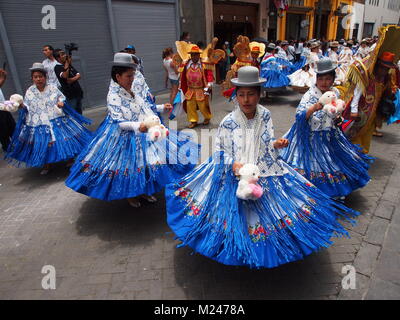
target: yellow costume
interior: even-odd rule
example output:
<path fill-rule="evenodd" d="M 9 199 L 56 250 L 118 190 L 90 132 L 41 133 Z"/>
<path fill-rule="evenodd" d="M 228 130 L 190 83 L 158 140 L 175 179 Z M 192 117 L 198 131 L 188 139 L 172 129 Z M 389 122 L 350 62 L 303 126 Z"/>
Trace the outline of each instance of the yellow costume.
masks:
<path fill-rule="evenodd" d="M 378 111 L 382 97 L 395 92 L 399 84 L 399 71 L 395 64 L 399 60 L 400 44 L 400 27 L 394 26 L 387 26 L 379 29 L 380 37 L 375 49 L 370 55 L 361 60 L 356 59 L 350 67 L 344 87 L 339 87 L 342 91 L 346 99 L 353 98 L 347 110 L 347 118 L 351 112 L 358 114 L 358 118 L 346 133 L 354 144 L 359 144 L 363 148 L 363 152 L 369 153 L 372 136 L 376 127 L 381 127 L 383 120 Z M 375 68 L 378 63 L 390 69 L 387 76 L 383 79 L 376 79 Z"/>

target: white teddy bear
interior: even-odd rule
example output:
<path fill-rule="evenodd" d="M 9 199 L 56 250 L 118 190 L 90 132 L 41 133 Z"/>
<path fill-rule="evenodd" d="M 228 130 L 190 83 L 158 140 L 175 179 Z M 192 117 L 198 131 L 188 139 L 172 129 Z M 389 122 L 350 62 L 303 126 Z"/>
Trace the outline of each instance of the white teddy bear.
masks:
<path fill-rule="evenodd" d="M 262 197 L 263 191 L 260 185 L 256 184 L 259 179 L 260 171 L 257 165 L 251 164 L 245 164 L 239 171 L 240 180 L 238 184 L 236 195 L 239 198 L 243 200 L 256 200 Z"/>
<path fill-rule="evenodd" d="M 335 93 L 332 91 L 327 91 L 319 98 L 319 102 L 324 106 L 322 110 L 323 110 L 327 113 L 333 116 L 337 116 L 341 114 L 344 110 L 345 106 L 345 102 L 342 100 L 337 98 Z"/>
<path fill-rule="evenodd" d="M 157 140 L 165 139 L 169 134 L 169 130 L 163 125 L 162 125 L 160 120 L 158 116 L 154 115 L 150 116 L 149 116 L 144 120 L 144 124 L 148 129 L 148 133 L 151 141 L 159 141 Z"/>
<path fill-rule="evenodd" d="M 18 110 L 19 106 L 23 104 L 23 98 L 21 95 L 17 94 L 13 94 L 8 101 L 4 101 L 3 103 L 0 103 L 0 110 L 3 111 L 14 112 Z"/>

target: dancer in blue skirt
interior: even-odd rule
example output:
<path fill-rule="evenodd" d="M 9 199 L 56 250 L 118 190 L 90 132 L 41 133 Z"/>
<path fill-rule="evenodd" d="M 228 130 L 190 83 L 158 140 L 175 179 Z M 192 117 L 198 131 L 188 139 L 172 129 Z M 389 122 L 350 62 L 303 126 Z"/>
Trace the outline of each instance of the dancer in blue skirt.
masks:
<path fill-rule="evenodd" d="M 156 106 L 142 99 L 143 93 L 132 92 L 132 85 L 134 80 L 136 67 L 130 54 L 124 53 L 115 53 L 112 70 L 112 79 L 107 98 L 108 115 L 96 131 L 94 139 L 82 152 L 77 159 L 66 182 L 67 187 L 91 197 L 109 201 L 120 199 L 127 199 L 132 207 L 139 207 L 141 198 L 153 203 L 157 199 L 152 195 L 160 190 L 167 184 L 182 176 L 193 168 L 197 161 L 198 145 L 190 141 L 190 136 L 170 130 L 168 138 L 153 141 L 149 137 L 148 128 L 144 123 L 148 117 L 155 117 L 156 113 L 172 107 L 168 104 Z"/>
<path fill-rule="evenodd" d="M 261 77 L 265 78 L 266 82 L 262 85 L 267 91 L 271 91 L 280 89 L 284 88 L 289 85 L 290 81 L 286 74 L 281 71 L 284 69 L 282 65 L 276 61 L 277 59 L 274 53 L 276 47 L 274 43 L 270 43 L 266 49 L 266 53 L 261 63 L 261 69 L 260 73 Z"/>
<path fill-rule="evenodd" d="M 337 220 L 339 214 L 349 220 L 358 213 L 331 199 L 279 158 L 277 149 L 285 148 L 289 142 L 285 139 L 275 140 L 270 112 L 258 103 L 260 98 L 260 87 L 266 80 L 258 77 L 258 69 L 253 67 L 242 67 L 238 73 L 238 78 L 231 80 L 237 88 L 238 107 L 223 119 L 219 127 L 215 152 L 210 159 L 182 178 L 166 187 L 167 213 L 168 224 L 182 243 L 191 247 L 197 252 L 226 265 L 241 265 L 259 268 L 263 267 L 270 268 L 301 259 L 315 251 L 331 245 L 331 236 L 347 235 L 346 231 Z M 253 183 L 259 178 L 258 183 L 263 193 L 260 197 L 260 188 L 256 189 L 255 198 L 242 200 L 243 176 L 252 172 L 246 169 L 250 167 L 259 169 L 253 171 Z M 239 184 L 238 175 L 242 178 Z"/>
<path fill-rule="evenodd" d="M 362 153 L 360 148 L 352 144 L 335 124 L 335 116 L 321 109 L 323 106 L 319 103 L 319 99 L 326 91 L 334 91 L 339 98 L 339 93 L 337 89 L 332 87 L 335 80 L 335 71 L 336 67 L 328 57 L 317 61 L 317 81 L 304 95 L 297 109 L 295 123 L 285 136 L 290 142 L 288 148 L 282 151 L 282 159 L 294 168 L 329 196 L 342 199 L 353 191 L 366 185 L 370 180 L 368 173 L 369 163 L 373 159 Z"/>
<path fill-rule="evenodd" d="M 25 95 L 18 122 L 6 154 L 5 159 L 10 163 L 16 166 L 35 167 L 43 167 L 41 174 L 47 174 L 51 168 L 51 164 L 62 161 L 69 160 L 69 164 L 72 164 L 73 158 L 78 155 L 91 139 L 91 132 L 86 129 L 83 125 L 92 122 L 80 115 L 71 108 L 65 104 L 65 97 L 57 87 L 47 83 L 46 76 L 46 71 L 44 67 L 41 63 L 34 63 L 30 69 L 32 79 L 34 84 L 29 87 Z"/>

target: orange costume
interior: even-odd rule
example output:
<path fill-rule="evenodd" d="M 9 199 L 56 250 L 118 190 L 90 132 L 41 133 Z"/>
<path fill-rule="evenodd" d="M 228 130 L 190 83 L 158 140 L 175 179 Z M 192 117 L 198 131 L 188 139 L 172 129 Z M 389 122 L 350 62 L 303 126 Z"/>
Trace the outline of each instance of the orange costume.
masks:
<path fill-rule="evenodd" d="M 198 121 L 198 115 L 197 110 L 200 110 L 204 118 L 205 124 L 208 124 L 212 116 L 209 104 L 208 97 L 205 92 L 206 88 L 208 91 L 208 83 L 206 79 L 203 66 L 200 60 L 196 63 L 190 60 L 180 68 L 181 74 L 181 80 L 180 85 L 186 99 L 184 108 L 187 113 L 188 121 L 195 125 Z M 192 54 L 202 52 L 199 47 L 194 45 L 188 53 Z"/>
<path fill-rule="evenodd" d="M 258 58 L 264 55 L 265 49 L 265 45 L 261 43 L 254 42 L 250 43 L 248 37 L 239 35 L 237 39 L 237 42 L 232 50 L 237 58 L 235 62 L 231 67 L 226 76 L 226 80 L 222 83 L 223 95 L 229 99 L 232 95 L 235 88 L 234 87 L 231 82 L 231 79 L 238 77 L 238 71 L 241 67 L 248 66 L 254 66 L 259 68 L 259 64 L 257 60 L 252 57 L 252 54 L 258 54 Z"/>

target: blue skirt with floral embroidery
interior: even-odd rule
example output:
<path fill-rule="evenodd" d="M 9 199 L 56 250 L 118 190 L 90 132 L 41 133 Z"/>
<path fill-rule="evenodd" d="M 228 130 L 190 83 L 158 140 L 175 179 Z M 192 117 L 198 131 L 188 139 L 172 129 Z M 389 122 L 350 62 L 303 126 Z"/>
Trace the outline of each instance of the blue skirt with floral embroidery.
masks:
<path fill-rule="evenodd" d="M 77 192 L 84 194 L 90 197 L 108 201 L 129 198 L 144 194 L 151 195 L 162 190 L 165 185 L 174 181 L 193 169 L 197 162 L 199 149 L 199 145 L 192 142 L 190 137 L 182 132 L 180 133 L 170 130 L 169 138 L 156 142 L 149 141 L 146 134 L 136 134 L 132 131 L 125 131 L 120 129 L 118 123 L 108 115 L 96 131 L 94 138 L 81 153 L 72 167 L 66 185 Z"/>
<path fill-rule="evenodd" d="M 238 182 L 232 171 L 232 165 L 222 164 L 220 160 L 224 153 L 216 153 L 214 156 L 181 179 L 166 186 L 167 216 L 168 224 L 182 243 L 181 246 L 188 245 L 197 252 L 226 265 L 238 265 L 256 268 L 272 268 L 290 262 L 302 259 L 313 252 L 331 245 L 331 236 L 349 235 L 337 220 L 338 216 L 353 222 L 350 217 L 358 215 L 358 213 L 331 199 L 287 165 L 283 164 L 290 172 L 281 176 L 264 177 L 259 180 L 264 192 L 261 199 L 244 201 L 236 197 Z"/>
<path fill-rule="evenodd" d="M 288 148 L 282 149 L 281 153 L 282 159 L 330 197 L 339 197 L 346 196 L 356 189 L 363 187 L 370 181 L 368 170 L 373 158 L 361 152 L 361 148 L 351 143 L 343 133 L 338 128 L 334 127 L 330 129 L 321 131 L 312 131 L 305 117 L 306 113 L 304 112 L 296 116 L 296 122 L 285 136 L 290 142 Z"/>
<path fill-rule="evenodd" d="M 6 154 L 5 159 L 11 164 L 18 167 L 41 167 L 47 164 L 54 163 L 71 159 L 77 156 L 90 141 L 92 137 L 92 133 L 83 126 L 83 124 L 90 124 L 92 121 L 84 117 L 66 105 L 63 109 L 65 115 L 54 119 L 50 121 L 50 125 L 30 126 L 25 123 L 27 113 L 26 109 L 19 110 L 19 118 Z"/>

